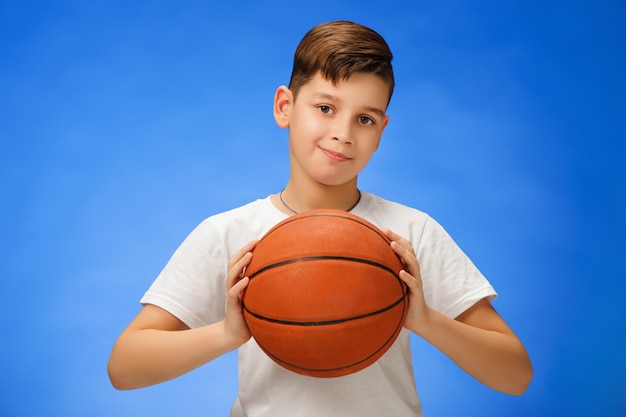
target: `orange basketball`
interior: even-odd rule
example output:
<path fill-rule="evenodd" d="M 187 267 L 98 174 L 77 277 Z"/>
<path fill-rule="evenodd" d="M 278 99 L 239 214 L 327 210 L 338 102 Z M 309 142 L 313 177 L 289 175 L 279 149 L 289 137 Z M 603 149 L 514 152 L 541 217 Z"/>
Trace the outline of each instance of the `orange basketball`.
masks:
<path fill-rule="evenodd" d="M 336 210 L 313 210 L 289 217 L 267 232 L 254 249 L 253 257 L 245 273 L 251 280 L 243 295 L 244 316 L 253 337 L 266 354 L 281 366 L 300 374 L 318 377 L 336 377 L 354 373 L 370 365 L 380 358 L 394 342 L 402 328 L 408 307 L 407 287 L 398 276 L 403 264 L 389 245 L 389 240 L 378 228 L 356 215 Z"/>

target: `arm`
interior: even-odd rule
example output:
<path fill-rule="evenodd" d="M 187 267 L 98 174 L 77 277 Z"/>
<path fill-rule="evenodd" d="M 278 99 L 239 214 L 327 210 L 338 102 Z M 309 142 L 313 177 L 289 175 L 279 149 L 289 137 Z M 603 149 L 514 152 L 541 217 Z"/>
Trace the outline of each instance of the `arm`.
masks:
<path fill-rule="evenodd" d="M 131 389 L 157 384 L 184 374 L 240 346 L 250 338 L 250 334 L 243 318 L 241 300 L 242 291 L 248 284 L 248 278 L 242 276 L 242 272 L 251 260 L 251 252 L 256 242 L 251 242 L 239 251 L 229 262 L 226 286 L 227 295 L 225 320 L 191 330 L 180 320 L 161 308 L 151 305 L 146 305 L 118 338 L 114 346 L 109 360 L 108 369 L 110 380 L 116 389 Z"/>
<path fill-rule="evenodd" d="M 418 261 L 409 241 L 390 231 L 387 231 L 393 249 L 404 261 L 406 269 L 400 272 L 400 277 L 408 286 L 410 293 L 410 302 L 405 327 L 422 337 L 446 355 L 465 371 L 484 384 L 499 391 L 519 396 L 524 393 L 532 378 L 532 368 L 527 352 L 517 337 L 487 300 L 483 299 L 455 319 L 451 319 L 428 307 L 424 299 Z"/>

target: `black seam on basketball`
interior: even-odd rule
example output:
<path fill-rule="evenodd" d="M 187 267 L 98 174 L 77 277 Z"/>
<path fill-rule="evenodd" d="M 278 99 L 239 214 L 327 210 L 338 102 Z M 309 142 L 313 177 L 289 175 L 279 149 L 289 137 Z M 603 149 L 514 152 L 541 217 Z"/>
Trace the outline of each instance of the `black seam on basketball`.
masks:
<path fill-rule="evenodd" d="M 391 338 L 391 336 L 385 343 L 374 352 L 366 357 L 362 359 L 352 363 L 343 366 L 331 368 L 311 368 L 302 366 L 289 362 L 278 357 L 259 344 L 264 352 L 269 356 L 275 361 L 289 367 L 298 369 L 302 371 L 322 373 L 327 372 L 341 371 L 341 370 L 356 366 L 370 359 L 378 354 L 389 342 Z"/>
<path fill-rule="evenodd" d="M 298 369 L 302 371 L 322 373 L 338 371 L 355 366 L 367 361 L 378 354 L 382 350 L 389 344 L 389 342 L 396 338 L 400 331 L 398 329 L 404 325 L 401 319 L 392 334 L 387 339 L 377 350 L 361 360 L 343 366 L 332 368 L 310 368 L 302 366 L 289 362 L 278 357 L 265 348 L 259 341 L 255 339 L 256 343 L 260 346 L 263 351 L 275 361 L 289 367 Z M 401 300 L 405 301 L 403 308 L 403 312 L 402 317 L 404 317 L 404 313 L 407 307 L 406 302 L 406 293 Z"/>
<path fill-rule="evenodd" d="M 305 257 L 287 260 L 268 265 L 247 276 L 251 280 L 258 275 L 270 269 L 271 269 L 298 262 L 304 262 L 320 260 L 336 260 L 354 262 L 372 265 L 390 272 L 398 279 L 397 275 L 398 273 L 387 266 L 376 262 L 365 259 L 351 257 L 337 256 L 312 256 L 310 257 Z"/>
<path fill-rule="evenodd" d="M 284 325 L 303 326 L 322 326 L 339 324 L 351 321 L 362 319 L 380 314 L 392 309 L 405 300 L 407 294 L 405 291 L 401 298 L 400 298 L 391 304 L 381 309 L 361 315 L 339 319 L 320 321 L 297 321 L 277 319 L 261 315 L 251 310 L 243 302 L 243 307 L 246 312 L 252 316 L 258 319 L 270 322 Z"/>

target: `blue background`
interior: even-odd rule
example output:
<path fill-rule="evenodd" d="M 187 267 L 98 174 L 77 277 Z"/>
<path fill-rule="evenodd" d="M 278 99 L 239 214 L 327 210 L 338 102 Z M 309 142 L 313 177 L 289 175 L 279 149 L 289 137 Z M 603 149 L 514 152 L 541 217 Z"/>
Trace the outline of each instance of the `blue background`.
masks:
<path fill-rule="evenodd" d="M 391 119 L 379 150 L 360 178 L 360 188 L 426 211 L 441 222 L 500 292 L 494 304 L 524 342 L 533 361 L 536 376 L 524 397 L 509 397 L 480 385 L 425 342 L 413 338 L 416 377 L 426 416 L 626 416 L 624 295 L 625 283 L 626 180 L 623 145 L 626 134 L 626 3 L 622 1 L 468 1 L 250 2 L 214 3 L 206 1 L 5 1 L 0 1 L 0 203 L 2 378 L 0 416 L 225 416 L 236 394 L 236 355 L 232 353 L 174 381 L 136 391 L 118 392 L 109 385 L 105 368 L 112 343 L 140 308 L 138 301 L 180 242 L 205 217 L 281 190 L 288 178 L 286 132 L 275 126 L 270 108 L 275 87 L 288 82 L 293 51 L 306 30 L 320 22 L 338 19 L 356 20 L 382 33 L 394 51 L 397 88 L 389 109 Z"/>

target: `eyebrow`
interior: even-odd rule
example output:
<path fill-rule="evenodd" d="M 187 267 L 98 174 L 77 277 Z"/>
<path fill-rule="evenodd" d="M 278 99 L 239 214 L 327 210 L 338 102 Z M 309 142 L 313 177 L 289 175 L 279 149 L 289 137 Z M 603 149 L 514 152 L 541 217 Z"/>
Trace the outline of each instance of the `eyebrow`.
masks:
<path fill-rule="evenodd" d="M 323 93 L 319 92 L 320 93 L 314 93 L 313 95 L 315 98 L 333 101 L 341 102 L 342 100 L 339 98 L 333 95 L 327 93 Z M 364 109 L 369 112 L 375 113 L 377 115 L 382 118 L 386 117 L 385 116 L 385 112 L 379 108 L 378 107 L 370 106 L 366 106 Z"/>

